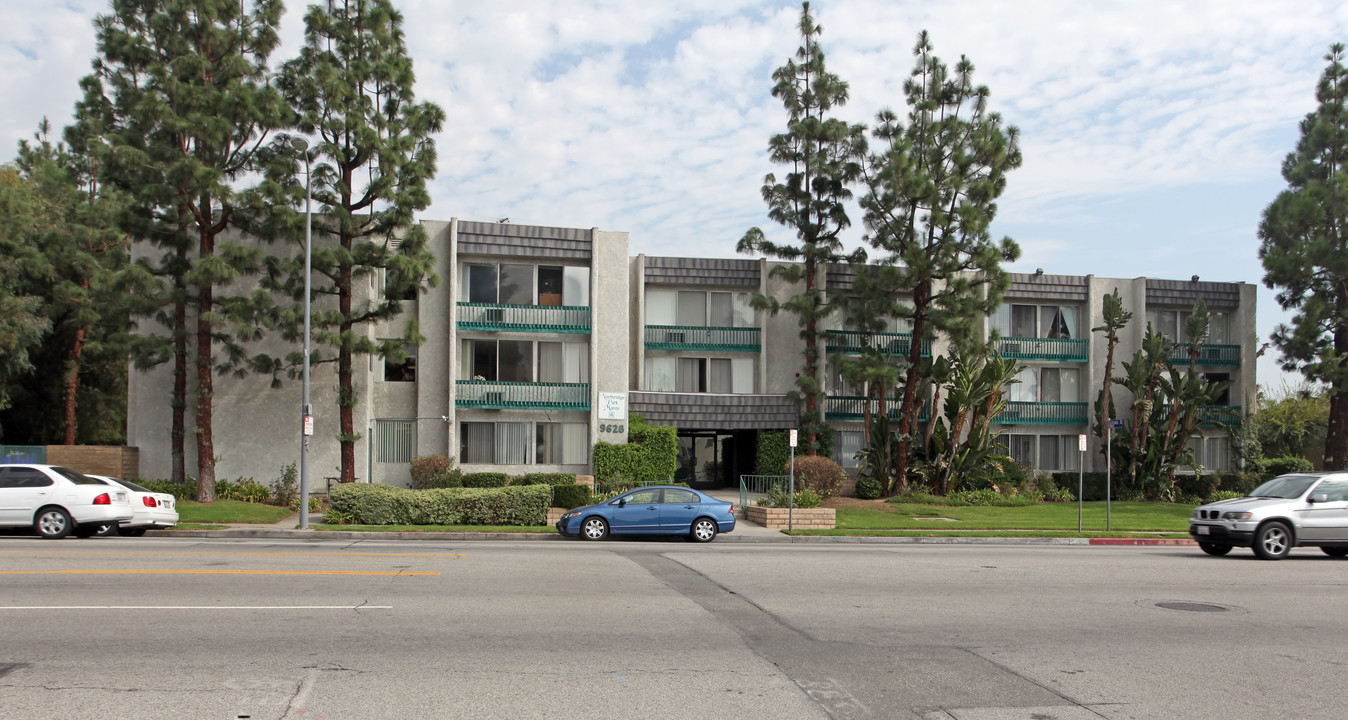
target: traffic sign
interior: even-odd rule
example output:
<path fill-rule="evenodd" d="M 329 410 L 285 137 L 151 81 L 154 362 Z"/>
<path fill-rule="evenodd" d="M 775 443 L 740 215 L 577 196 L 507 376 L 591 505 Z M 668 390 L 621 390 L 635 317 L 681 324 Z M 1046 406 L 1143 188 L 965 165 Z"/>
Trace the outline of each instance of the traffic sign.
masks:
<path fill-rule="evenodd" d="M 1118 418 L 1114 418 L 1109 420 L 1109 425 L 1111 429 L 1116 430 L 1122 429 L 1124 426 L 1124 421 Z"/>

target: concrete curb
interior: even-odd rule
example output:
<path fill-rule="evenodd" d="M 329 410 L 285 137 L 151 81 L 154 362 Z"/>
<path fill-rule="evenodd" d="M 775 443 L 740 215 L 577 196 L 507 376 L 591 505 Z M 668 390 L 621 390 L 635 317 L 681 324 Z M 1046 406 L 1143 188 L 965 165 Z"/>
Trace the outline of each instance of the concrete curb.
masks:
<path fill-rule="evenodd" d="M 1044 537 L 917 537 L 843 536 L 738 535 L 734 532 L 718 535 L 716 543 L 854 544 L 953 545 L 1061 545 L 1084 546 L 1194 546 L 1196 541 L 1185 539 Z M 502 541 L 551 541 L 572 540 L 556 533 L 390 532 L 353 532 L 286 529 L 261 529 L 249 528 L 217 530 L 160 530 L 147 532 L 152 537 L 338 540 Z"/>

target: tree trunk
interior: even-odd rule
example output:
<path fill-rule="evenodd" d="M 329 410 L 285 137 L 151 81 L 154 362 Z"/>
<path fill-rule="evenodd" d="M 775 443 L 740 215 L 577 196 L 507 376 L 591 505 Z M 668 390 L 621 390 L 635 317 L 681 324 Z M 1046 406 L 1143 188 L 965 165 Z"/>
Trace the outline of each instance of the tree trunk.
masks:
<path fill-rule="evenodd" d="M 340 481 L 346 483 L 355 481 L 354 430 L 353 409 L 356 399 L 353 379 L 352 352 L 346 341 L 341 341 L 338 352 L 339 414 L 340 451 Z M 340 337 L 347 338 L 354 327 L 350 320 L 352 303 L 351 290 L 352 267 L 344 263 L 339 266 L 338 288 L 339 292 L 339 314 L 342 319 L 340 326 Z M 343 243 L 349 253 L 351 240 L 344 236 Z"/>
<path fill-rule="evenodd" d="M 66 392 L 64 414 L 64 445 L 70 446 L 75 444 L 76 424 L 77 395 L 79 387 L 79 373 L 81 365 L 82 352 L 85 342 L 86 329 L 82 327 L 76 330 L 71 360 L 68 365 L 66 381 Z M 88 283 L 87 279 L 84 284 L 87 290 Z"/>
<path fill-rule="evenodd" d="M 894 460 L 895 468 L 895 482 L 891 490 L 891 495 L 899 494 L 907 490 L 907 480 L 906 476 L 911 442 L 910 432 L 917 415 L 917 402 L 916 393 L 921 362 L 922 337 L 924 338 L 927 308 L 930 299 L 931 285 L 929 280 L 922 280 L 913 288 L 913 325 L 909 351 L 909 365 L 906 371 L 903 396 L 900 406 L 899 435 L 899 444 L 897 456 Z"/>
<path fill-rule="evenodd" d="M 807 456 L 817 456 L 818 398 L 817 390 L 818 386 L 817 343 L 818 328 L 816 315 L 817 307 L 812 307 L 805 318 L 805 346 L 806 373 L 811 382 L 811 386 L 805 397 L 807 415 L 810 419 L 806 440 Z M 816 285 L 815 261 L 807 254 L 805 265 L 806 295 L 812 303 L 816 303 L 814 292 Z"/>
<path fill-rule="evenodd" d="M 180 299 L 175 302 L 175 314 L 173 324 L 174 365 L 173 372 L 173 392 L 171 400 L 172 414 L 171 443 L 171 480 L 176 483 L 186 482 L 185 465 L 185 412 L 187 401 L 187 368 L 186 303 Z"/>
<path fill-rule="evenodd" d="M 1324 470 L 1348 470 L 1348 387 L 1341 386 L 1337 382 L 1332 384 L 1329 390 L 1329 410 L 1324 455 Z M 1334 348 L 1340 364 L 1338 376 L 1343 378 L 1348 367 L 1348 324 L 1341 324 L 1335 329 Z M 1341 299 L 1339 303 L 1341 318 L 1345 301 Z"/>
<path fill-rule="evenodd" d="M 213 310 L 213 284 L 208 278 L 198 285 L 196 345 L 197 397 L 195 430 L 197 451 L 198 475 L 197 502 L 208 503 L 215 501 L 215 462 L 213 446 L 213 411 L 212 324 L 210 317 Z M 199 261 L 212 256 L 214 251 L 214 236 L 208 228 L 204 227 L 200 231 L 200 242 Z M 209 204 L 202 203 L 207 212 L 202 214 L 209 218 Z"/>

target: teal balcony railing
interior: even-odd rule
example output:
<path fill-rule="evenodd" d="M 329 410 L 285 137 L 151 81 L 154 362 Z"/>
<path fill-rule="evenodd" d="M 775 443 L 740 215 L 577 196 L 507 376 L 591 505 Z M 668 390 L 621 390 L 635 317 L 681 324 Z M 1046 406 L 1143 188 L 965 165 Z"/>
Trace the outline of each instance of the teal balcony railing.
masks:
<path fill-rule="evenodd" d="M 1197 362 L 1197 366 L 1239 367 L 1241 363 L 1241 345 L 1212 345 L 1201 345 Z M 1179 366 L 1187 366 L 1191 360 L 1189 354 L 1192 343 L 1177 343 L 1172 350 L 1170 357 L 1171 362 Z"/>
<path fill-rule="evenodd" d="M 907 356 L 910 351 L 912 338 L 912 333 L 868 333 L 859 331 L 829 330 L 826 334 L 826 352 L 831 353 L 860 354 L 865 347 L 875 348 L 894 356 Z M 921 357 L 931 357 L 931 343 L 928 339 L 923 341 L 921 349 Z"/>
<path fill-rule="evenodd" d="M 1006 408 L 991 421 L 997 424 L 1072 425 L 1085 425 L 1087 421 L 1087 402 L 1030 402 L 1012 401 L 1007 403 Z"/>
<path fill-rule="evenodd" d="M 1200 408 L 1198 414 L 1200 424 L 1208 427 L 1220 425 L 1236 428 L 1240 427 L 1242 422 L 1241 406 L 1217 406 L 1209 405 Z"/>
<path fill-rule="evenodd" d="M 825 403 L 825 420 L 864 420 L 866 398 L 859 396 L 828 396 Z M 886 415 L 893 421 L 898 422 L 901 402 L 900 398 L 888 398 L 885 403 Z M 930 420 L 931 411 L 930 400 L 923 402 L 918 417 L 918 422 L 926 422 Z M 878 403 L 872 398 L 872 414 L 878 413 Z"/>
<path fill-rule="evenodd" d="M 696 326 L 646 325 L 644 342 L 646 350 L 684 350 L 726 352 L 761 352 L 760 329 L 756 327 L 718 327 Z"/>
<path fill-rule="evenodd" d="M 1088 360 L 1088 341 L 1084 339 L 1054 338 L 1033 338 L 1005 337 L 997 339 L 996 350 L 1005 358 L 1038 361 L 1067 361 L 1084 362 Z"/>
<path fill-rule="evenodd" d="M 460 380 L 455 383 L 456 396 L 455 403 L 456 408 L 500 409 L 522 409 L 573 410 L 588 411 L 590 407 L 590 385 L 586 383 L 548 383 L 506 382 L 475 380 Z"/>
<path fill-rule="evenodd" d="M 458 302 L 457 307 L 457 329 L 462 330 L 570 333 L 589 333 L 591 329 L 591 310 L 587 306 L 510 305 L 489 303 L 474 303 Z"/>

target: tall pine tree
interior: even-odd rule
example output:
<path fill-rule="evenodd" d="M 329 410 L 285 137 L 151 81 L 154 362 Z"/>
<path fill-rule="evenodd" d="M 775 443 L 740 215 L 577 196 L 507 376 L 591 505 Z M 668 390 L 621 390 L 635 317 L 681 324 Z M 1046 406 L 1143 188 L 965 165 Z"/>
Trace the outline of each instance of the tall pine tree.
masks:
<path fill-rule="evenodd" d="M 832 116 L 833 110 L 847 102 L 848 84 L 826 69 L 824 53 L 818 42 L 822 32 L 811 15 L 809 2 L 804 2 L 799 27 L 803 41 L 793 58 L 774 72 L 773 95 L 782 100 L 788 116 L 787 131 L 773 136 L 769 143 L 769 159 L 789 169 L 780 182 L 774 173 L 766 175 L 762 191 L 772 220 L 795 231 L 797 244 L 771 242 L 760 228 L 751 228 L 737 244 L 738 253 L 755 253 L 793 262 L 775 266 L 770 274 L 790 285 L 804 282 L 804 289 L 783 302 L 760 294 L 752 298 L 755 309 L 765 309 L 774 314 L 784 309 L 800 317 L 804 344 L 804 371 L 797 376 L 795 397 L 802 403 L 801 427 L 806 453 L 814 456 L 820 448 L 819 437 L 823 423 L 822 403 L 824 392 L 820 378 L 821 321 L 833 310 L 819 284 L 820 275 L 829 263 L 861 260 L 865 255 L 845 255 L 839 234 L 851 224 L 843 204 L 853 196 L 849 187 L 861 173 L 858 150 L 864 142 L 864 128 Z"/>
<path fill-rule="evenodd" d="M 880 110 L 872 134 L 880 147 L 868 157 L 865 179 L 868 190 L 861 200 L 874 264 L 858 270 L 870 276 L 858 286 L 883 295 L 887 312 L 909 321 L 912 333 L 900 406 L 894 493 L 905 488 L 907 464 L 921 402 L 918 394 L 922 339 L 938 331 L 950 338 L 957 356 L 970 357 L 976 354 L 973 319 L 995 311 L 1010 280 L 1000 263 L 1017 259 L 1020 248 L 1008 237 L 995 243 L 988 230 L 996 211 L 995 201 L 1005 189 L 1007 172 L 1021 165 L 1017 128 L 1004 125 L 1000 114 L 987 111 L 988 87 L 973 84 L 973 62 L 962 56 L 952 73 L 934 53 L 927 32 L 921 32 L 913 52 L 918 60 L 905 86 L 908 108 L 906 123 L 890 110 Z"/>
<path fill-rule="evenodd" d="M 270 130 L 287 124 L 287 110 L 278 92 L 268 84 L 268 57 L 275 47 L 282 4 L 279 0 L 113 0 L 110 13 L 96 20 L 98 52 L 91 86 L 106 90 L 108 161 L 105 165 L 106 176 L 127 191 L 134 211 L 124 216 L 126 230 L 159 254 L 146 263 L 171 278 L 173 291 L 164 299 L 173 309 L 162 316 L 169 325 L 163 348 L 175 357 L 175 413 L 187 406 L 188 339 L 194 340 L 195 395 L 193 428 L 197 453 L 198 501 L 214 501 L 213 373 L 243 360 L 226 318 L 237 313 L 230 304 L 247 301 L 217 292 L 253 272 L 261 258 L 257 247 L 231 240 L 226 231 L 236 222 L 241 178 L 257 169 L 257 150 Z M 181 437 L 174 433 L 175 454 L 181 458 Z"/>
<path fill-rule="evenodd" d="M 1343 64 L 1345 45 L 1336 43 L 1325 58 L 1328 63 L 1316 89 L 1318 107 L 1300 122 L 1301 138 L 1282 164 L 1282 174 L 1288 185 L 1265 210 L 1257 232 L 1261 242 L 1258 254 L 1265 268 L 1264 285 L 1277 291 L 1276 300 L 1283 309 L 1294 312 L 1290 324 L 1281 324 L 1273 331 L 1272 342 L 1282 353 L 1282 369 L 1300 372 L 1309 380 L 1329 386 L 1329 415 L 1325 441 L 1324 467 L 1333 471 L 1348 468 L 1348 106 L 1348 71 Z"/>
<path fill-rule="evenodd" d="M 413 65 L 403 40 L 402 17 L 389 0 L 336 0 L 310 7 L 305 19 L 305 43 L 298 57 L 283 65 L 277 84 L 296 113 L 296 131 L 317 138 L 309 150 L 314 200 L 312 266 L 316 278 L 311 292 L 317 299 L 311 323 L 315 345 L 333 348 L 331 357 L 315 352 L 310 362 L 336 363 L 338 386 L 338 432 L 342 482 L 355 480 L 355 444 L 361 437 L 355 428 L 353 410 L 357 403 L 353 360 L 360 355 L 378 355 L 395 362 L 404 358 L 404 344 L 416 344 L 422 339 L 414 321 L 405 322 L 400 338 L 371 338 L 374 325 L 396 319 L 419 289 L 437 283 L 424 229 L 414 222 L 414 213 L 430 205 L 427 183 L 436 173 L 436 153 L 433 135 L 443 125 L 444 112 L 431 102 L 415 103 Z M 273 230 L 294 239 L 295 256 L 269 261 L 268 286 L 298 301 L 303 297 L 304 278 L 303 235 L 305 187 L 296 181 L 304 167 L 283 142 L 268 183 L 269 194 L 280 201 L 272 209 Z M 279 308 L 285 335 L 296 338 L 302 324 L 302 304 Z M 261 359 L 275 370 L 286 367 L 292 372 L 304 359 L 299 352 L 286 359 Z M 380 290 L 372 296 L 360 291 L 373 276 Z"/>

